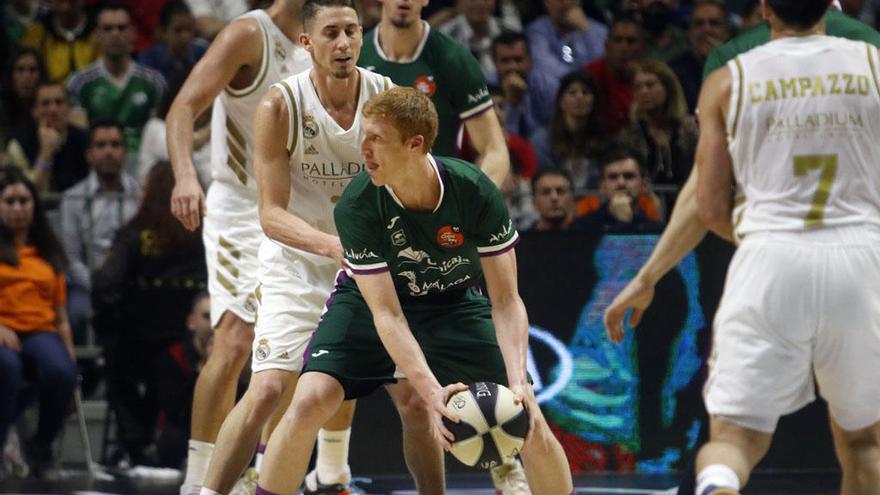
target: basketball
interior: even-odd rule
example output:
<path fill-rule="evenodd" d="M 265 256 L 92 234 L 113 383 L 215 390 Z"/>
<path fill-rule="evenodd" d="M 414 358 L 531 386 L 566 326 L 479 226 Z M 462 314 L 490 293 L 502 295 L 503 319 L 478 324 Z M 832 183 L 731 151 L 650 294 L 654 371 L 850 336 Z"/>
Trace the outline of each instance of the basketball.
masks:
<path fill-rule="evenodd" d="M 529 427 L 528 414 L 521 404 L 515 404 L 513 392 L 505 386 L 488 382 L 478 382 L 470 385 L 468 390 L 457 393 L 448 400 L 447 407 L 460 417 L 460 422 L 456 424 L 444 417 L 443 420 L 446 427 L 456 437 L 450 451 L 456 459 L 468 466 L 478 466 L 484 470 L 502 464 L 504 460 L 518 454 L 522 446 Z"/>

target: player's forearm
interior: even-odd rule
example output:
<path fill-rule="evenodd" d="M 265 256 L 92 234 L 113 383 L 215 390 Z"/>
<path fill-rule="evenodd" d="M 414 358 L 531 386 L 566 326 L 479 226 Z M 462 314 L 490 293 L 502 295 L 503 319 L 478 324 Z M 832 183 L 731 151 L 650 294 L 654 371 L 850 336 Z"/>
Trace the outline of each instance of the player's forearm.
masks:
<path fill-rule="evenodd" d="M 168 151 L 175 179 L 179 181 L 186 177 L 196 177 L 196 170 L 191 158 L 193 154 L 193 131 L 196 114 L 195 109 L 189 102 L 178 99 L 173 104 L 166 118 L 167 128 L 166 132 Z"/>
<path fill-rule="evenodd" d="M 698 245 L 707 233 L 707 228 L 700 218 L 697 208 L 696 193 L 697 172 L 694 170 L 680 191 L 674 209 L 667 225 L 649 259 L 641 269 L 639 275 L 646 283 L 653 285 L 674 267 Z"/>
<path fill-rule="evenodd" d="M 424 399 L 429 400 L 431 391 L 441 386 L 429 368 L 425 357 L 418 343 L 413 336 L 405 317 L 402 313 L 398 314 L 387 312 L 382 312 L 374 315 L 374 323 L 378 335 L 390 357 L 403 372 Z"/>
<path fill-rule="evenodd" d="M 490 178 L 497 187 L 501 187 L 510 170 L 510 161 L 508 151 L 506 147 L 495 144 L 489 146 L 479 160 L 481 168 L 486 175 Z"/>
<path fill-rule="evenodd" d="M 528 321 L 524 304 L 519 296 L 512 296 L 501 301 L 492 300 L 492 313 L 493 323 L 496 329 L 496 338 L 503 357 L 509 382 L 513 384 L 525 380 L 526 374 L 526 365 L 528 345 Z"/>
<path fill-rule="evenodd" d="M 265 234 L 271 239 L 291 247 L 319 255 L 333 258 L 333 246 L 338 243 L 338 237 L 319 231 L 300 218 L 281 207 L 276 205 L 260 210 L 260 221 Z"/>

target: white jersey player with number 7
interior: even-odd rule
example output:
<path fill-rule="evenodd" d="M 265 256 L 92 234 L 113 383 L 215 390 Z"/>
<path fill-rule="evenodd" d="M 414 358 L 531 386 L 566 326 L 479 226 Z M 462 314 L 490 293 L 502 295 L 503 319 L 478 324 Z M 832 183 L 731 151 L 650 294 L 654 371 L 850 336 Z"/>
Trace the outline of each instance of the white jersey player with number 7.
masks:
<path fill-rule="evenodd" d="M 834 440 L 843 472 L 842 495 L 875 493 L 880 483 L 880 379 L 880 208 L 880 78 L 878 49 L 866 43 L 825 36 L 822 18 L 831 0 L 763 0 L 762 7 L 771 27 L 771 42 L 739 56 L 708 78 L 700 100 L 701 134 L 697 152 L 699 179 L 697 193 L 700 216 L 714 232 L 739 239 L 740 244 L 729 269 L 724 294 L 714 322 L 714 350 L 704 394 L 710 421 L 710 442 L 701 449 L 697 462 L 697 495 L 737 494 L 769 446 L 779 416 L 794 412 L 815 399 L 814 375 L 820 393 L 828 402 Z"/>

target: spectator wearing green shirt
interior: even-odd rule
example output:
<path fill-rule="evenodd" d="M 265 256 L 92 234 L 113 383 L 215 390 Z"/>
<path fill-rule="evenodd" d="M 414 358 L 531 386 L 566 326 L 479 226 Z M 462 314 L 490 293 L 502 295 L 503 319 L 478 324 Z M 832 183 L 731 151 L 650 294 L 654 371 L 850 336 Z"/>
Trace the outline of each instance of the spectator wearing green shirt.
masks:
<path fill-rule="evenodd" d="M 72 105 L 84 113 L 89 121 L 109 119 L 120 122 L 124 126 L 126 147 L 132 163 L 128 170 L 133 170 L 135 158 L 139 149 L 142 130 L 149 118 L 156 113 L 166 87 L 165 81 L 160 73 L 135 62 L 131 57 L 134 35 L 130 13 L 123 5 L 103 6 L 98 12 L 96 26 L 96 41 L 101 53 L 99 60 L 72 76 L 68 88 Z"/>

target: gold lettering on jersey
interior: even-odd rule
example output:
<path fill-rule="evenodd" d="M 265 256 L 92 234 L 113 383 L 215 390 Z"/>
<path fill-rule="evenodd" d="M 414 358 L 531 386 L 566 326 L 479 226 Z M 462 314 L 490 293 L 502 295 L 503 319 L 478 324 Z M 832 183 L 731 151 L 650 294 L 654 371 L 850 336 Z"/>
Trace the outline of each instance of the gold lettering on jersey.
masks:
<path fill-rule="evenodd" d="M 782 79 L 771 79 L 760 82 L 750 82 L 747 90 L 751 104 L 757 104 L 771 101 L 822 96 L 829 94 L 834 95 L 868 96 L 870 89 L 870 80 L 868 76 L 849 73 L 831 73 L 831 74 Z"/>
<path fill-rule="evenodd" d="M 803 115 L 773 116 L 767 119 L 767 127 L 770 132 L 790 130 L 809 130 L 839 128 L 864 128 L 864 121 L 862 115 L 854 113 L 848 113 L 827 112 L 825 113 L 819 113 Z"/>

